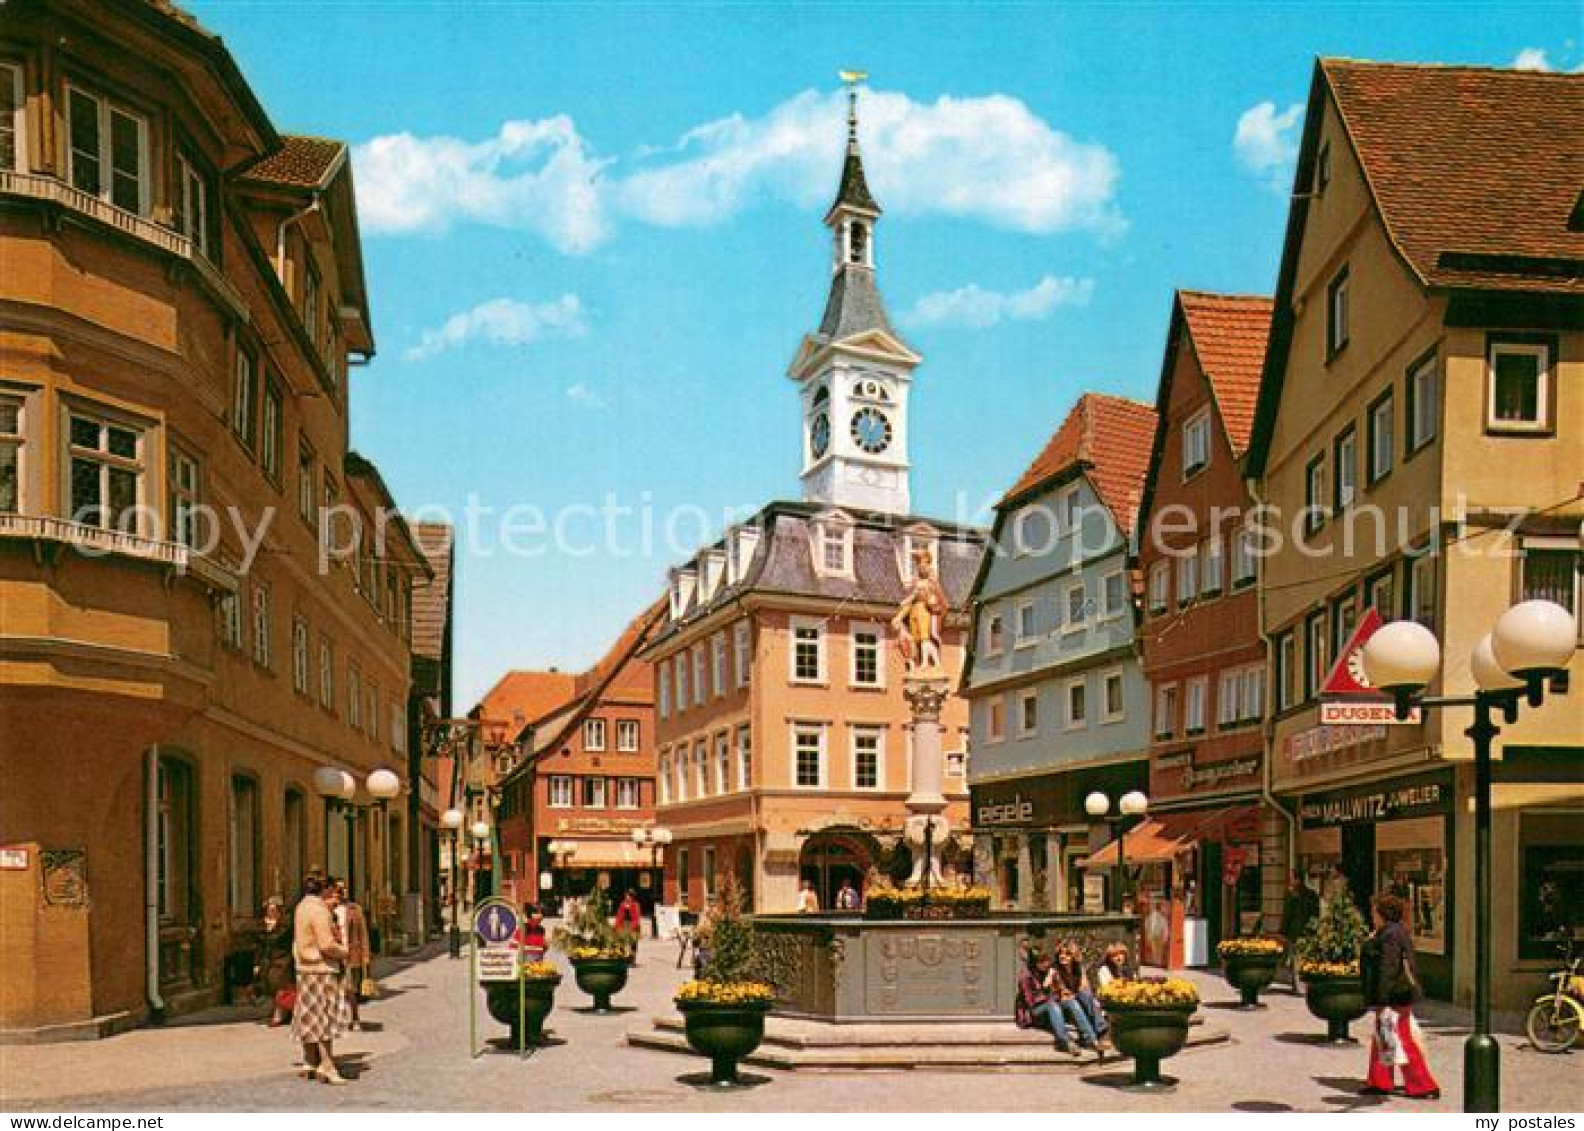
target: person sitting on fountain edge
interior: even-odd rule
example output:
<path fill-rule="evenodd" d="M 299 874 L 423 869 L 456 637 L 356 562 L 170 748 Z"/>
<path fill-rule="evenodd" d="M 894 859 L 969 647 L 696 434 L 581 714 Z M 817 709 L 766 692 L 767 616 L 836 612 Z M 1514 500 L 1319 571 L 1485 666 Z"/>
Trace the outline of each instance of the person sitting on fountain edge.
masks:
<path fill-rule="evenodd" d="M 1058 1050 L 1070 1055 L 1081 1056 L 1057 1000 L 1053 999 L 1046 987 L 1051 971 L 1051 957 L 1030 947 L 1025 954 L 1024 969 L 1019 973 L 1014 1011 L 1014 1022 L 1020 1028 L 1044 1028 L 1052 1033 Z"/>

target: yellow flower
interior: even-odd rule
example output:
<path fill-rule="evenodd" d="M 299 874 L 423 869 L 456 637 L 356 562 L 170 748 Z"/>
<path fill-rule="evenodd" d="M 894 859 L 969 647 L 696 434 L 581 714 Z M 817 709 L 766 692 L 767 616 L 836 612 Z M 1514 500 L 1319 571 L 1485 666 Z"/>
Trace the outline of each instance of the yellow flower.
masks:
<path fill-rule="evenodd" d="M 1285 953 L 1286 945 L 1281 939 L 1257 936 L 1228 939 L 1218 943 L 1217 951 L 1220 958 L 1260 956 L 1279 956 Z"/>
<path fill-rule="evenodd" d="M 1355 977 L 1359 975 L 1359 965 L 1357 961 L 1350 962 L 1301 962 L 1299 966 L 1300 976 L 1306 978 L 1324 978 Z"/>
<path fill-rule="evenodd" d="M 568 952 L 569 958 L 575 961 L 600 959 L 605 960 L 625 960 L 630 957 L 630 953 L 626 948 L 610 947 L 579 946 L 571 948 Z"/>
<path fill-rule="evenodd" d="M 1123 978 L 1114 980 L 1100 988 L 1099 995 L 1102 1004 L 1109 1008 L 1124 1009 L 1133 1008 L 1197 1006 L 1200 1000 L 1193 984 L 1183 979 L 1169 978 Z"/>
<path fill-rule="evenodd" d="M 765 983 L 753 981 L 721 982 L 706 980 L 694 980 L 686 983 L 677 991 L 674 1000 L 678 1002 L 705 1002 L 726 1005 L 768 1003 L 773 1001 L 775 994 L 774 987 Z"/>
<path fill-rule="evenodd" d="M 545 961 L 535 961 L 525 965 L 523 969 L 523 977 L 531 979 L 540 979 L 560 977 L 560 970 L 553 962 Z"/>

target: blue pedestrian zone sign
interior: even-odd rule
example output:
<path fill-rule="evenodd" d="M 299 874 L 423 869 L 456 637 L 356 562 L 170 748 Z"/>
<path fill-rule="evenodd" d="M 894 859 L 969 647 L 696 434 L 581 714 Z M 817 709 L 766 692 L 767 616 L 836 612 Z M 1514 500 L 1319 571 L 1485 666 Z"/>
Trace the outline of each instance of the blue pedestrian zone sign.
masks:
<path fill-rule="evenodd" d="M 518 928 L 517 910 L 509 904 L 492 902 L 479 908 L 475 915 L 474 929 L 480 944 L 486 947 L 508 945 L 515 936 Z"/>

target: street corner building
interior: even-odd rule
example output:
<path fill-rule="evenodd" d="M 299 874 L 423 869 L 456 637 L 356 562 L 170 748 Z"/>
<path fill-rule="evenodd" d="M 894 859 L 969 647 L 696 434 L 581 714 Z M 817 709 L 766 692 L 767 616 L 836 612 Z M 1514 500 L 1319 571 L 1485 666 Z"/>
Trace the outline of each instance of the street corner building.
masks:
<path fill-rule="evenodd" d="M 220 40 L 166 2 L 21 2 L 6 5 L 0 64 L 5 106 L 0 138 L 0 352 L 0 746 L 0 1032 L 7 1041 L 91 1035 L 218 1000 L 251 979 L 251 938 L 266 897 L 293 898 L 305 870 L 316 865 L 347 877 L 387 943 L 401 942 L 423 917 L 402 915 L 402 900 L 423 889 L 410 849 L 418 809 L 411 763 L 411 592 L 433 574 L 373 465 L 348 449 L 348 369 L 374 352 L 347 147 L 339 141 L 279 134 Z"/>
<path fill-rule="evenodd" d="M 1405 66 L 1326 59 L 1314 71 L 1247 466 L 1265 501 L 1282 514 L 1284 545 L 1261 560 L 1262 627 L 1272 652 L 1269 753 L 1274 793 L 1299 819 L 1297 863 L 1312 875 L 1343 877 L 1358 900 L 1388 889 L 1407 899 L 1425 984 L 1433 995 L 1468 1001 L 1474 978 L 1472 769 L 1467 714 L 1437 711 L 1402 725 L 1327 725 L 1321 718 L 1321 693 L 1367 617 L 1413 619 L 1433 629 L 1447 657 L 1465 657 L 1502 611 L 1521 599 L 1543 598 L 1580 612 L 1580 530 L 1584 515 L 1584 225 L 1578 194 L 1584 179 L 1584 76 L 1449 66 Z M 1584 714 L 1578 699 L 1584 664 L 1576 655 L 1557 705 L 1503 729 L 1494 770 L 1494 986 L 1496 1007 L 1519 1007 L 1540 988 L 1559 914 L 1584 907 Z M 1467 662 L 1453 661 L 1436 690 L 1458 696 L 1473 690 Z"/>
<path fill-rule="evenodd" d="M 656 672 L 658 821 L 674 838 L 665 852 L 665 899 L 699 911 L 730 876 L 755 912 L 796 911 L 801 882 L 812 884 L 821 907 L 830 908 L 844 882 L 860 892 L 877 876 L 907 877 L 912 863 L 903 823 L 911 779 L 911 717 L 889 621 L 913 587 L 921 555 L 936 572 L 948 602 L 939 626 L 942 668 L 952 679 L 962 667 L 969 591 L 983 552 L 983 532 L 911 514 L 908 411 L 914 371 L 922 359 L 894 330 L 877 281 L 877 230 L 882 210 L 868 188 L 858 142 L 855 92 L 838 192 L 824 219 L 831 236 L 831 282 L 818 329 L 803 338 L 788 372 L 797 389 L 803 499 L 771 503 L 670 573 L 665 615 L 643 653 Z M 942 711 L 948 866 L 965 877 L 972 867 L 967 832 L 966 703 L 952 694 Z"/>
<path fill-rule="evenodd" d="M 987 553 L 972 588 L 973 630 L 961 689 L 971 706 L 971 787 L 976 872 L 993 884 L 1005 908 L 1063 912 L 1096 911 L 1119 905 L 1115 864 L 1089 860 L 1106 843 L 1106 831 L 1085 813 L 1085 797 L 1099 791 L 1114 800 L 1149 785 L 1148 698 L 1137 648 L 1134 587 L 1128 551 L 1157 424 L 1153 407 L 1117 396 L 1087 392 L 1075 404 L 1038 455 L 998 504 Z"/>

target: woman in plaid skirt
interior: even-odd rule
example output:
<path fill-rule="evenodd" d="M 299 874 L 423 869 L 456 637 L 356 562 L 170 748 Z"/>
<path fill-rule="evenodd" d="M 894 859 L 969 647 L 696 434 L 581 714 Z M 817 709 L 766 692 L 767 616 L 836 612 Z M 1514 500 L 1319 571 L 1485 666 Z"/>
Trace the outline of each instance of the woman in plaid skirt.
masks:
<path fill-rule="evenodd" d="M 333 1058 L 332 1043 L 344 1030 L 348 1019 L 340 966 L 346 955 L 346 947 L 338 935 L 333 912 L 335 894 L 318 876 L 311 876 L 304 881 L 303 896 L 294 913 L 293 955 L 297 974 L 297 998 L 292 1025 L 293 1037 L 303 1045 L 304 1077 L 337 1086 L 348 1082 L 338 1072 Z"/>

